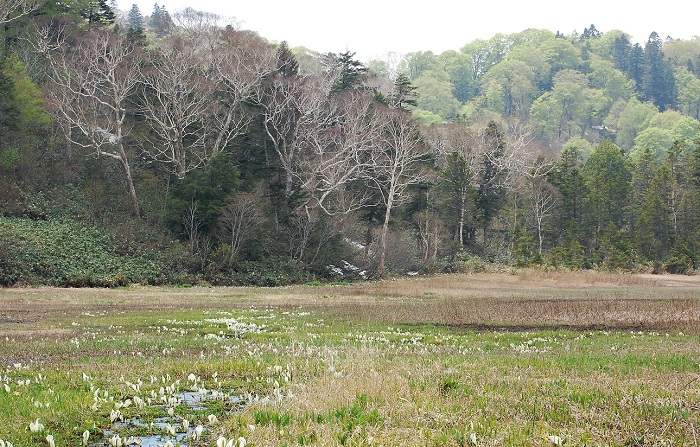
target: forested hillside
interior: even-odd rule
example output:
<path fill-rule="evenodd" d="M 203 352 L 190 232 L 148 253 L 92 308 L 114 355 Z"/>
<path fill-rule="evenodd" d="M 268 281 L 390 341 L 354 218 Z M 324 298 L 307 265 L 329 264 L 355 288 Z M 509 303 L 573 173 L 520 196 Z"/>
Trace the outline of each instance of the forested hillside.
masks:
<path fill-rule="evenodd" d="M 360 62 L 352 52 L 324 54 L 267 41 L 253 31 L 237 29 L 213 14 L 188 9 L 171 14 L 161 5 L 145 16 L 135 5 L 125 12 L 101 0 L 0 0 L 4 40 L 0 62 L 0 284 L 117 285 L 132 283 L 284 284 L 317 280 L 341 281 L 410 272 L 447 272 L 503 266 L 543 265 L 553 268 L 694 272 L 700 257 L 700 40 L 663 40 L 653 31 L 645 45 L 633 44 L 623 31 L 600 32 L 591 24 L 579 36 L 532 29 L 468 43 L 458 51 L 408 53 L 397 66 L 381 60 Z"/>

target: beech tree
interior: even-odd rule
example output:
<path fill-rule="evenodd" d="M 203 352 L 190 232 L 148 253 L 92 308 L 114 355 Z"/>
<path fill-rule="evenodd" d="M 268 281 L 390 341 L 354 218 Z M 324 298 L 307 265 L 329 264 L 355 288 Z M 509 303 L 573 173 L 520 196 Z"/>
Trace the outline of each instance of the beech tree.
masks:
<path fill-rule="evenodd" d="M 567 140 L 574 136 L 583 135 L 588 127 L 592 124 L 602 122 L 603 112 L 609 108 L 610 100 L 601 90 L 590 88 L 588 78 L 579 71 L 566 69 L 559 72 L 554 77 L 552 90 L 539 97 L 532 105 L 530 112 L 542 130 L 543 135 L 554 136 L 561 141 Z"/>
<path fill-rule="evenodd" d="M 141 80 L 144 86 L 141 97 L 141 109 L 152 132 L 153 137 L 147 138 L 143 145 L 144 152 L 151 158 L 168 166 L 170 171 L 181 179 L 190 171 L 206 163 L 215 153 L 214 148 L 208 145 L 205 118 L 210 112 L 214 98 L 214 82 L 204 74 L 209 62 L 193 41 L 177 36 L 172 36 L 163 41 L 161 45 L 149 52 L 149 64 L 144 70 Z"/>
<path fill-rule="evenodd" d="M 328 214 L 348 213 L 366 205 L 371 199 L 371 192 L 361 188 L 352 188 L 353 183 L 364 178 L 368 171 L 372 169 L 372 158 L 369 154 L 374 150 L 382 134 L 382 116 L 377 109 L 378 105 L 373 100 L 372 94 L 368 92 L 348 92 L 341 97 L 332 99 L 329 110 L 333 125 L 308 133 L 305 154 L 300 163 L 300 171 L 298 175 L 306 192 L 310 195 L 314 204 Z"/>
<path fill-rule="evenodd" d="M 351 66 L 354 73 L 358 68 L 344 59 L 325 61 L 329 69 L 300 75 L 297 62 L 284 43 L 278 50 L 276 70 L 265 77 L 260 89 L 258 103 L 261 111 L 263 128 L 283 174 L 284 195 L 287 199 L 302 196 L 303 200 L 295 206 L 306 207 L 318 207 L 326 214 L 348 213 L 363 206 L 369 201 L 369 194 L 365 189 L 352 187 L 355 182 L 365 178 L 372 161 L 370 154 L 381 135 L 382 116 L 376 112 L 379 106 L 371 92 L 358 86 L 358 80 L 348 81 L 351 76 L 346 73 L 346 65 Z M 344 72 L 348 85 L 341 83 Z"/>
<path fill-rule="evenodd" d="M 104 29 L 95 29 L 79 38 L 71 45 L 64 40 L 45 48 L 53 48 L 47 55 L 49 68 L 47 72 L 51 85 L 46 91 L 48 99 L 52 104 L 52 113 L 62 122 L 66 137 L 73 144 L 90 149 L 99 157 L 107 157 L 115 160 L 120 164 L 126 182 L 133 215 L 140 218 L 140 210 L 134 185 L 129 151 L 124 142 L 131 129 L 127 124 L 129 98 L 136 90 L 140 77 L 141 52 L 128 42 L 125 35 Z"/>
<path fill-rule="evenodd" d="M 537 234 L 538 250 L 541 256 L 543 253 L 543 249 L 545 226 L 547 220 L 551 217 L 559 202 L 559 196 L 555 187 L 550 184 L 541 176 L 536 178 L 526 179 L 525 190 L 526 197 Z"/>
<path fill-rule="evenodd" d="M 621 112 L 619 118 L 612 124 L 617 126 L 616 143 L 628 152 L 630 151 L 634 144 L 636 138 L 648 125 L 653 116 L 658 115 L 658 110 L 652 103 L 641 102 L 633 96 Z"/>
<path fill-rule="evenodd" d="M 199 39 L 199 46 L 206 48 L 210 50 L 214 47 L 217 39 L 215 31 L 222 27 L 222 17 L 214 13 L 199 11 L 190 7 L 188 7 L 173 14 L 173 23 L 176 27 L 178 32 L 187 36 L 195 40 Z"/>
<path fill-rule="evenodd" d="M 700 120 L 700 78 L 697 77 L 685 67 L 681 67 L 676 70 L 676 83 L 678 90 L 679 102 L 682 109 L 686 114 L 696 119 Z"/>
<path fill-rule="evenodd" d="M 436 70 L 430 70 L 425 72 L 413 81 L 419 95 L 418 94 L 417 104 L 419 108 L 439 115 L 444 120 L 450 120 L 454 118 L 460 106 L 459 101 L 454 97 L 452 84 L 450 83 L 446 73 Z"/>
<path fill-rule="evenodd" d="M 2 39 L 2 43 L 0 46 L 0 58 L 5 57 L 6 44 L 5 40 L 8 25 L 19 18 L 27 15 L 36 9 L 40 5 L 41 1 L 39 0 L 0 0 L 0 38 Z"/>
<path fill-rule="evenodd" d="M 250 240 L 255 238 L 255 233 L 259 230 L 259 226 L 263 219 L 262 214 L 257 204 L 260 202 L 260 197 L 252 193 L 241 193 L 234 198 L 231 202 L 222 209 L 217 224 L 216 233 L 220 242 L 226 245 L 229 262 L 235 261 L 239 256 L 242 250 Z"/>
<path fill-rule="evenodd" d="M 224 29 L 216 32 L 217 40 L 212 52 L 211 70 L 215 88 L 215 99 L 210 105 L 211 113 L 207 123 L 212 129 L 214 151 L 222 151 L 235 139 L 247 131 L 255 116 L 249 106 L 257 100 L 263 80 L 275 70 L 275 54 L 273 48 L 256 36 L 235 30 L 230 25 Z"/>
<path fill-rule="evenodd" d="M 141 109 L 154 135 L 143 147 L 148 156 L 169 166 L 170 171 L 181 179 L 189 172 L 207 163 L 222 151 L 236 138 L 245 132 L 253 118 L 252 113 L 247 113 L 245 103 L 250 100 L 261 80 L 271 69 L 270 51 L 258 40 L 230 29 L 223 31 L 213 29 L 207 41 L 216 45 L 212 48 L 203 48 L 199 33 L 195 39 L 191 34 L 167 36 L 159 46 L 149 51 L 149 64 L 144 70 Z"/>
<path fill-rule="evenodd" d="M 506 115 L 526 112 L 534 99 L 535 90 L 534 86 L 535 74 L 524 61 L 506 59 L 495 66 L 483 77 L 483 88 L 486 94 L 488 105 L 490 109 Z"/>
<path fill-rule="evenodd" d="M 429 151 L 420 134 L 419 125 L 406 111 L 386 109 L 383 116 L 384 126 L 382 138 L 376 148 L 372 153 L 372 170 L 368 179 L 380 194 L 381 201 L 385 211 L 380 236 L 378 275 L 382 277 L 385 272 L 389 226 L 392 212 L 395 207 L 403 203 L 409 198 L 408 191 L 409 187 L 421 183 L 428 179 L 428 172 L 425 166 L 429 159 Z"/>
<path fill-rule="evenodd" d="M 299 75 L 298 63 L 287 46 L 283 41 L 278 50 L 275 70 L 265 77 L 256 97 L 256 102 L 260 109 L 263 129 L 268 140 L 277 156 L 284 178 L 284 194 L 286 198 L 290 198 L 294 191 L 295 172 L 300 154 L 300 140 L 303 133 L 303 119 L 309 117 L 310 110 L 301 108 L 304 106 L 311 106 L 320 99 L 318 93 L 304 102 L 303 97 L 308 96 L 305 91 L 307 81 Z"/>

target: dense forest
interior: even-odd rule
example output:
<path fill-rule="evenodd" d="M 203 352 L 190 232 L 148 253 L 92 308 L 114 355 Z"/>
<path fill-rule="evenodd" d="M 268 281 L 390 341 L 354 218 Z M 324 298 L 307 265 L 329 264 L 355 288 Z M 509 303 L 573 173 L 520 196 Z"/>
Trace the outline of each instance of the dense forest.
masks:
<path fill-rule="evenodd" d="M 693 273 L 700 260 L 700 40 L 662 39 L 652 31 L 645 45 L 635 44 L 624 31 L 598 31 L 593 24 L 572 35 L 532 29 L 468 43 L 458 51 L 409 53 L 396 63 L 383 60 L 360 62 L 351 51 L 328 55 L 269 41 L 252 31 L 239 29 L 213 14 L 190 9 L 171 13 L 157 3 L 147 16 L 134 4 L 127 12 L 104 0 L 0 0 L 3 43 L 0 47 L 0 285 L 119 286 L 129 284 L 242 284 L 275 285 L 314 281 L 344 281 L 395 274 L 449 272 L 537 265 L 547 268 Z"/>

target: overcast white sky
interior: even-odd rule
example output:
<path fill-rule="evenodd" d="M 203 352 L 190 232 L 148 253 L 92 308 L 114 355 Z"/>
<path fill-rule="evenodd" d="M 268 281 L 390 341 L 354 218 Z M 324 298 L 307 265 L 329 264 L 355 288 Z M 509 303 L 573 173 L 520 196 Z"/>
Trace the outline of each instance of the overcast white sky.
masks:
<path fill-rule="evenodd" d="M 275 42 L 286 40 L 291 47 L 304 46 L 315 51 L 340 53 L 347 49 L 356 52 L 358 58 L 364 61 L 374 58 L 380 58 L 389 52 L 404 53 L 430 50 L 437 54 L 447 50 L 456 50 L 476 39 L 487 39 L 498 33 L 515 33 L 530 28 L 542 28 L 569 34 L 574 31 L 581 32 L 592 23 L 602 32 L 618 29 L 631 34 L 634 42 L 645 43 L 651 31 L 656 31 L 662 39 L 669 37 L 688 39 L 700 34 L 700 4 L 692 0 L 670 0 L 650 3 L 625 0 L 592 0 L 580 1 L 544 0 L 483 0 L 477 1 L 419 0 L 414 2 L 391 0 L 354 0 L 339 2 L 325 0 L 245 0 L 241 1 L 219 0 L 157 0 L 172 14 L 178 10 L 190 6 L 196 9 L 235 18 L 242 28 L 256 31 L 267 40 Z M 118 0 L 119 9 L 128 10 L 135 2 L 144 16 L 152 13 L 155 0 Z"/>

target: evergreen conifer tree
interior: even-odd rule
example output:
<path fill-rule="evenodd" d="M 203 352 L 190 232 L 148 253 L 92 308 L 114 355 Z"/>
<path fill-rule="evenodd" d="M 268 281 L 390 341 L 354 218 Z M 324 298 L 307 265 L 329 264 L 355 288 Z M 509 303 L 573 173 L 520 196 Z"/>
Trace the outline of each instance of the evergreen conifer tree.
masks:
<path fill-rule="evenodd" d="M 332 90 L 333 93 L 337 93 L 346 90 L 358 88 L 362 86 L 367 69 L 362 63 L 354 58 L 355 54 L 354 52 L 346 51 L 338 56 L 337 62 L 341 70 L 339 79 Z"/>
<path fill-rule="evenodd" d="M 160 6 L 156 3 L 150 18 L 150 27 L 158 38 L 163 37 L 171 33 L 174 27 L 173 21 L 164 5 Z"/>
<path fill-rule="evenodd" d="M 133 4 L 128 14 L 127 22 L 129 30 L 135 33 L 139 33 L 143 32 L 144 22 L 143 17 L 137 4 Z"/>
<path fill-rule="evenodd" d="M 657 33 L 653 32 L 650 36 L 644 48 L 644 69 L 642 74 L 641 85 L 643 94 L 646 99 L 653 102 L 661 111 L 673 106 L 675 102 L 674 97 L 675 82 L 672 68 L 666 59 L 662 47 L 662 42 Z"/>
<path fill-rule="evenodd" d="M 396 108 L 404 110 L 408 110 L 417 105 L 417 98 L 416 87 L 412 85 L 410 78 L 403 73 L 399 75 L 394 83 L 394 89 L 391 100 L 391 105 Z"/>
<path fill-rule="evenodd" d="M 80 14 L 88 23 L 88 28 L 91 28 L 95 25 L 111 25 L 115 23 L 115 14 L 111 7 L 107 4 L 107 0 L 88 0 L 84 7 L 81 9 Z"/>

